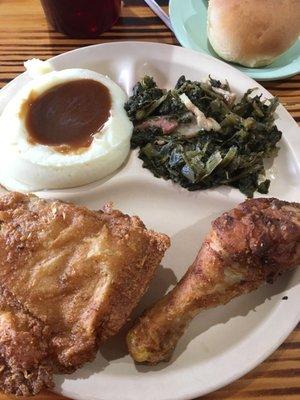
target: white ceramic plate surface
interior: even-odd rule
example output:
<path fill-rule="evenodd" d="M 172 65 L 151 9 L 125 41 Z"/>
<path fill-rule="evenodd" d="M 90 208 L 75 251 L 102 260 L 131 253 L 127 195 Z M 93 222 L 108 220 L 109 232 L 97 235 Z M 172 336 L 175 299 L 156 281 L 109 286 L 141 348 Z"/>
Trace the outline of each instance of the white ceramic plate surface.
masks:
<path fill-rule="evenodd" d="M 233 300 L 230 304 L 203 312 L 194 320 L 181 340 L 171 361 L 154 367 L 135 365 L 127 354 L 122 333 L 101 348 L 96 360 L 69 376 L 57 376 L 56 381 L 56 391 L 74 399 L 83 400 L 176 400 L 191 399 L 219 388 L 242 376 L 261 362 L 279 346 L 299 321 L 300 269 L 284 276 L 273 285 L 263 287 L 253 293 Z M 115 206 L 123 211 L 140 216 L 149 227 L 170 235 L 172 243 L 154 280 L 137 313 L 158 298 L 180 278 L 193 260 L 210 226 L 210 222 L 224 211 L 233 207 L 245 199 L 237 190 L 224 187 L 196 192 L 189 192 L 169 182 L 154 178 L 150 172 L 142 168 L 141 162 L 133 151 L 124 167 L 110 178 L 84 187 L 59 191 L 38 192 L 41 197 L 68 200 L 98 210 L 106 201 L 113 201 Z M 76 67 L 88 68 L 108 75 L 130 93 L 132 86 L 146 73 L 151 75 L 164 87 L 171 87 L 182 73 L 192 79 L 201 79 L 210 74 L 214 77 L 228 80 L 233 90 L 240 94 L 252 87 L 258 87 L 265 97 L 271 96 L 268 92 L 248 77 L 226 64 L 209 56 L 178 47 L 152 43 L 124 42 L 86 47 L 53 58 L 51 62 L 56 69 Z M 278 127 L 283 131 L 284 137 L 280 145 L 281 149 L 269 171 L 272 181 L 269 195 L 291 201 L 300 201 L 300 134 L 298 125 L 281 105 L 278 109 Z M 25 73 L 6 86 L 0 93 L 0 112 L 14 93 L 30 79 Z M 282 296 L 289 296 L 287 301 L 282 300 Z"/>

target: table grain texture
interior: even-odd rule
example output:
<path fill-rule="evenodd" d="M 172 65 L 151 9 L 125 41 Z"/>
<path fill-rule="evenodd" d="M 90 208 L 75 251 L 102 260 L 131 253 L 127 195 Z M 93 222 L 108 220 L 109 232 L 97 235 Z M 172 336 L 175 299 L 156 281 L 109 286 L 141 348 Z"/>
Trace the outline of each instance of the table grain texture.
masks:
<path fill-rule="evenodd" d="M 0 0 L 0 88 L 24 70 L 23 61 L 33 57 L 45 59 L 70 50 L 87 45 L 112 41 L 130 40 L 149 41 L 179 45 L 177 40 L 167 27 L 155 16 L 142 0 L 128 0 L 124 2 L 121 18 L 111 31 L 105 33 L 96 39 L 70 39 L 56 32 L 46 23 L 40 4 L 38 0 Z M 257 368 L 229 386 L 201 398 L 205 400 L 225 400 L 229 399 L 244 400 L 262 399 L 267 400 L 293 400 L 300 399 L 300 324 L 279 348 L 279 349 Z M 272 94 L 278 96 L 281 102 L 287 109 L 299 124 L 300 120 L 300 74 L 286 80 L 264 83 L 263 84 Z M 34 398 L 38 400 L 63 400 L 63 397 L 50 392 L 44 392 Z M 12 400 L 17 398 L 0 393 L 0 400 Z M 158 1 L 167 10 L 168 0 Z"/>

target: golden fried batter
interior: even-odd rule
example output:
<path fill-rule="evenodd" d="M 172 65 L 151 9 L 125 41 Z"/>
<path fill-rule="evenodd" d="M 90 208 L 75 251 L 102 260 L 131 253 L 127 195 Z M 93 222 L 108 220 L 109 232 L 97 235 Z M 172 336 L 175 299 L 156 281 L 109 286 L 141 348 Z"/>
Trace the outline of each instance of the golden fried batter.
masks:
<path fill-rule="evenodd" d="M 3 366 L 0 375 L 0 383 L 3 389 L 11 393 L 22 394 L 36 393 L 44 386 L 51 386 L 51 371 L 71 372 L 94 357 L 100 343 L 119 331 L 144 293 L 169 244 L 169 240 L 167 236 L 147 230 L 138 217 L 130 217 L 108 207 L 104 212 L 94 212 L 82 207 L 57 201 L 46 201 L 34 196 L 27 196 L 16 192 L 0 197 L 0 362 Z M 21 347 L 16 345 L 20 340 L 27 344 Z"/>
<path fill-rule="evenodd" d="M 211 231 L 204 242 L 193 264 L 175 288 L 143 315 L 129 333 L 127 339 L 129 351 L 134 359 L 139 362 L 157 363 L 170 358 L 179 338 L 192 318 L 202 310 L 226 303 L 235 297 L 256 289 L 265 282 L 271 282 L 287 270 L 297 266 L 300 262 L 300 204 L 286 202 L 274 199 L 255 199 L 244 202 L 231 211 L 225 213 L 213 222 Z"/>
<path fill-rule="evenodd" d="M 42 324 L 36 319 L 25 313 L 21 305 L 16 302 L 6 290 L 0 290 L 0 384 L 1 390 L 19 395 L 26 395 L 35 394 L 45 387 L 52 388 L 52 375 L 53 371 L 51 359 L 49 356 L 49 329 Z"/>

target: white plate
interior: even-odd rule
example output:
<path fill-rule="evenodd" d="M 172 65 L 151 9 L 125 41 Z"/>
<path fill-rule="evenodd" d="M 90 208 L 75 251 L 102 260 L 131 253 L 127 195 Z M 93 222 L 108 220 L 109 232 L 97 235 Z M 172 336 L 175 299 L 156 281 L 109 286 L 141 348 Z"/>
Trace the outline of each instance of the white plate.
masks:
<path fill-rule="evenodd" d="M 171 362 L 152 367 L 135 365 L 126 352 L 122 335 L 103 346 L 96 360 L 69 376 L 57 376 L 56 381 L 56 391 L 72 398 L 80 400 L 176 400 L 191 399 L 219 388 L 242 376 L 261 362 L 281 344 L 299 320 L 300 270 L 286 275 L 274 284 L 262 288 L 253 293 L 236 299 L 227 305 L 201 313 L 192 323 L 177 347 Z M 126 165 L 111 178 L 82 188 L 38 193 L 42 197 L 70 200 L 94 209 L 100 208 L 106 201 L 113 201 L 116 207 L 126 212 L 139 215 L 148 226 L 171 235 L 172 246 L 166 255 L 149 292 L 139 310 L 163 294 L 185 271 L 194 258 L 213 219 L 225 210 L 232 208 L 245 199 L 237 190 L 223 187 L 199 192 L 189 192 L 169 182 L 154 178 L 149 171 L 143 169 L 136 153 L 132 153 Z M 146 73 L 153 75 L 160 85 L 171 87 L 182 73 L 192 79 L 202 79 L 209 74 L 220 79 L 228 79 L 234 91 L 241 94 L 249 88 L 256 87 L 266 96 L 271 95 L 258 84 L 237 70 L 211 57 L 178 47 L 151 43 L 126 42 L 98 45 L 80 49 L 52 58 L 51 63 L 58 69 L 77 67 L 89 68 L 108 75 L 118 83 L 129 93 L 134 83 Z M 278 110 L 278 126 L 284 133 L 280 151 L 270 172 L 273 177 L 269 195 L 292 201 L 300 201 L 300 156 L 299 127 L 281 105 Z M 28 79 L 27 74 L 23 74 L 2 90 L 0 98 L 0 112 L 7 101 Z M 289 296 L 287 301 L 282 300 L 282 296 Z"/>

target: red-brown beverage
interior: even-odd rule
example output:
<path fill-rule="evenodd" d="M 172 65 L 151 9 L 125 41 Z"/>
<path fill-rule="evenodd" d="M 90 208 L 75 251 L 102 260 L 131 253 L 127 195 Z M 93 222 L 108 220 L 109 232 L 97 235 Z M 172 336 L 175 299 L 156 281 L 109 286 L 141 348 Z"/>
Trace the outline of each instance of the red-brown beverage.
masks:
<path fill-rule="evenodd" d="M 41 0 L 42 5 L 46 16 L 48 20 L 53 26 L 57 30 L 73 37 L 95 37 L 105 31 L 109 30 L 117 20 L 120 14 L 121 0 Z"/>

